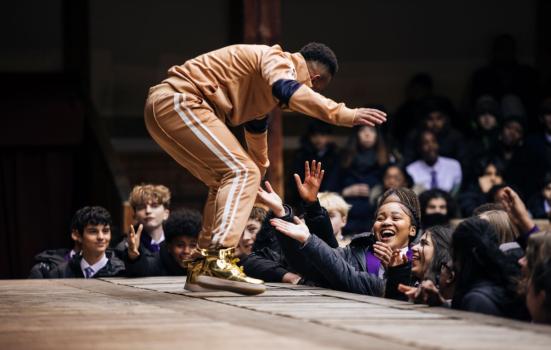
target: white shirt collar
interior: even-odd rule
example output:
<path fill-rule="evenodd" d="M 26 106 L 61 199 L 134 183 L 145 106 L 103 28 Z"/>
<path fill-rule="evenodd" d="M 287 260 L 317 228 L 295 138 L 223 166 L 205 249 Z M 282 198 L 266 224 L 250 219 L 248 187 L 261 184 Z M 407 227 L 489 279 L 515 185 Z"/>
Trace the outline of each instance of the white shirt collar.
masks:
<path fill-rule="evenodd" d="M 83 275 L 86 276 L 85 269 L 89 267 L 91 267 L 93 271 L 90 277 L 92 277 L 108 263 L 108 258 L 107 258 L 105 253 L 104 253 L 101 259 L 96 263 L 92 265 L 89 264 L 84 258 L 84 256 L 81 260 L 80 265 Z"/>
<path fill-rule="evenodd" d="M 157 241 L 152 238 L 151 239 L 151 244 L 156 244 L 158 245 L 164 241 L 165 239 L 164 233 L 163 233 L 158 241 Z"/>

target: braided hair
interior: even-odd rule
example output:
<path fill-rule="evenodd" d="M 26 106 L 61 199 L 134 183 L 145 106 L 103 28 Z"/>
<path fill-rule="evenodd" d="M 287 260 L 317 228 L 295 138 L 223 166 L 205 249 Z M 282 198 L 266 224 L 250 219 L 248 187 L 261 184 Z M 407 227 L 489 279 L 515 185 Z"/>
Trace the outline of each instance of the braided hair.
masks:
<path fill-rule="evenodd" d="M 410 218 L 412 224 L 416 229 L 416 233 L 414 237 L 410 237 L 410 242 L 416 238 L 419 231 L 421 220 L 421 211 L 419 199 L 416 193 L 412 190 L 404 187 L 399 187 L 401 188 L 390 189 L 385 192 L 382 196 L 378 206 L 377 211 L 384 204 L 392 202 L 396 202 L 400 204 L 407 209 L 405 211 Z"/>

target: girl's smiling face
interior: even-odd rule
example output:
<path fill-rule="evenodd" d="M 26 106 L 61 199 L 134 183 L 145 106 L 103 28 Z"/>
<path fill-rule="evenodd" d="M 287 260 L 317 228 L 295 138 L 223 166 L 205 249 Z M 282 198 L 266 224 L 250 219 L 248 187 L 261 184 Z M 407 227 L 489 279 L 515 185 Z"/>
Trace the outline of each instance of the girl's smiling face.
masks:
<path fill-rule="evenodd" d="M 379 207 L 373 227 L 373 231 L 378 241 L 389 244 L 392 249 L 401 249 L 408 246 L 409 241 L 409 237 L 414 237 L 416 233 L 416 228 L 412 225 L 411 218 L 400 203 L 396 202 L 387 202 Z"/>
<path fill-rule="evenodd" d="M 419 243 L 413 246 L 412 249 L 413 253 L 412 258 L 412 272 L 418 280 L 423 280 L 432 262 L 434 255 L 434 244 L 431 236 L 430 231 L 426 231 L 421 237 Z"/>

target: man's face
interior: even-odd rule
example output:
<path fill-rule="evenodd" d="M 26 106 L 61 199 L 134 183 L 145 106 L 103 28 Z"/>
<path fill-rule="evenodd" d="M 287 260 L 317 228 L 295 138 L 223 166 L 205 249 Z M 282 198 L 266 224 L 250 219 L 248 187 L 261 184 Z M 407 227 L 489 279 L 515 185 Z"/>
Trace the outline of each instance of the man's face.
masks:
<path fill-rule="evenodd" d="M 426 118 L 425 123 L 425 125 L 427 129 L 432 131 L 437 134 L 444 128 L 446 121 L 446 115 L 439 111 L 435 111 L 430 113 L 429 114 Z"/>
<path fill-rule="evenodd" d="M 510 121 L 503 127 L 502 134 L 502 140 L 505 145 L 510 146 L 517 146 L 522 141 L 523 135 L 523 128 L 521 124 L 515 121 Z"/>
<path fill-rule="evenodd" d="M 421 143 L 420 145 L 422 158 L 429 164 L 433 164 L 437 160 L 439 147 L 438 143 L 434 134 L 429 132 L 424 132 L 421 137 Z"/>
<path fill-rule="evenodd" d="M 150 232 L 157 228 L 161 226 L 163 222 L 168 218 L 169 214 L 169 210 L 164 207 L 164 205 L 156 203 L 150 201 L 141 205 L 140 205 L 135 208 L 135 218 L 138 224 L 143 224 L 145 232 Z"/>
<path fill-rule="evenodd" d="M 312 84 L 312 89 L 317 92 L 321 92 L 325 90 L 331 81 L 332 77 L 327 68 L 322 64 L 318 62 L 314 61 L 307 61 L 307 65 L 311 80 Z"/>
<path fill-rule="evenodd" d="M 346 226 L 346 216 L 343 216 L 339 211 L 335 210 L 329 210 L 328 212 L 332 226 L 333 231 L 335 235 L 336 236 L 341 234 L 342 233 L 342 229 Z"/>
<path fill-rule="evenodd" d="M 181 235 L 176 237 L 169 243 L 167 245 L 168 250 L 170 254 L 180 265 L 183 261 L 191 259 L 193 252 L 197 246 L 197 239 L 189 236 Z"/>
<path fill-rule="evenodd" d="M 102 224 L 94 225 L 89 224 L 84 227 L 82 235 L 77 232 L 76 233 L 77 240 L 81 243 L 83 254 L 89 254 L 97 256 L 102 254 L 104 254 L 109 245 L 111 237 L 111 230 L 109 225 L 104 225 Z"/>
<path fill-rule="evenodd" d="M 428 202 L 426 210 L 426 214 L 438 214 L 447 215 L 447 204 L 445 199 L 443 198 L 433 198 Z"/>
<path fill-rule="evenodd" d="M 256 239 L 256 237 L 261 227 L 261 222 L 253 219 L 249 219 L 239 242 L 239 250 L 241 254 L 249 255 L 252 251 L 253 245 Z"/>

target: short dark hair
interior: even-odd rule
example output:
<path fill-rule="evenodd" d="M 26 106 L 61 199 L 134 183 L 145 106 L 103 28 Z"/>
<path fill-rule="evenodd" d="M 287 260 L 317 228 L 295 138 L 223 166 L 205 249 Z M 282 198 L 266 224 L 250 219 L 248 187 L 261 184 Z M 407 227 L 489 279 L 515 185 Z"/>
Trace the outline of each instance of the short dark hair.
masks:
<path fill-rule="evenodd" d="M 426 214 L 426 210 L 429 203 L 432 199 L 442 198 L 446 201 L 446 205 L 448 214 L 446 215 L 448 218 L 452 218 L 456 216 L 457 207 L 455 202 L 452 196 L 447 192 L 443 190 L 434 188 L 436 189 L 430 189 L 423 192 L 419 195 L 419 199 L 421 208 L 422 215 Z"/>
<path fill-rule="evenodd" d="M 338 70 L 338 64 L 337 59 L 335 54 L 329 47 L 324 44 L 315 42 L 312 42 L 307 44 L 300 49 L 300 54 L 304 57 L 306 61 L 316 61 L 326 66 L 332 76 L 334 76 Z"/>
<path fill-rule="evenodd" d="M 74 215 L 71 222 L 71 231 L 76 230 L 82 236 L 84 228 L 88 225 L 112 225 L 112 221 L 110 213 L 104 208 L 100 206 L 86 206 L 76 211 Z"/>
<path fill-rule="evenodd" d="M 169 243 L 179 236 L 185 236 L 193 238 L 197 238 L 201 229 L 201 223 L 202 219 L 201 215 L 198 211 L 185 208 L 181 208 L 171 212 L 168 219 L 163 224 L 163 229 L 166 241 Z"/>

